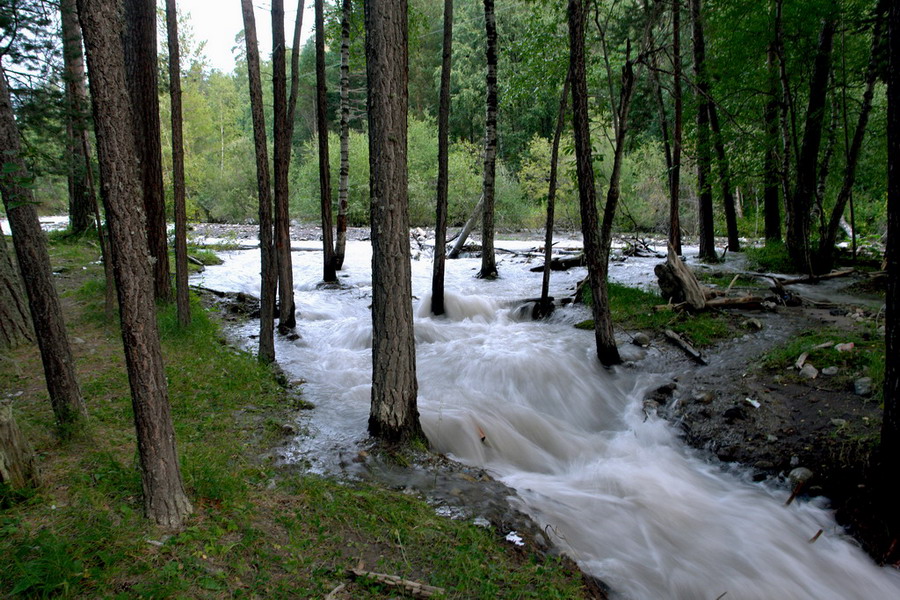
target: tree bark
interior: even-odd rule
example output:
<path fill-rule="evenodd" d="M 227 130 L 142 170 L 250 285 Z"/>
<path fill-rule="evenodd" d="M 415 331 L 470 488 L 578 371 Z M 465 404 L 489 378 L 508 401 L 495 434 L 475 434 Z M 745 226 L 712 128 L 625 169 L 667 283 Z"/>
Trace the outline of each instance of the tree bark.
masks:
<path fill-rule="evenodd" d="M 275 230 L 275 250 L 277 257 L 279 308 L 279 329 L 283 331 L 291 330 L 296 327 L 296 311 L 293 290 L 292 258 L 290 248 L 290 226 L 288 177 L 290 154 L 290 138 L 287 114 L 287 102 L 283 0 L 273 0 L 271 6 L 273 45 L 272 59 L 273 81 L 273 147 Z"/>
<path fill-rule="evenodd" d="M 72 433 L 86 417 L 86 411 L 75 372 L 75 366 L 68 339 L 58 296 L 52 278 L 50 262 L 29 182 L 30 177 L 23 159 L 19 134 L 4 70 L 0 69 L 0 154 L 4 165 L 0 176 L 0 190 L 12 233 L 12 239 L 29 304 L 31 319 L 40 350 L 47 387 L 59 433 L 64 437 Z"/>
<path fill-rule="evenodd" d="M 682 252 L 680 217 L 680 185 L 681 163 L 683 132 L 683 106 L 682 81 L 681 47 L 681 0 L 672 0 L 673 21 L 672 25 L 673 37 L 673 93 L 674 115 L 672 149 L 672 163 L 669 180 L 670 188 L 669 240 L 678 254 Z"/>
<path fill-rule="evenodd" d="M 492 279 L 498 276 L 494 248 L 495 184 L 497 144 L 497 117 L 498 107 L 497 84 L 497 33 L 494 6 L 494 0 L 483 0 L 485 16 L 487 58 L 486 83 L 487 92 L 486 105 L 485 140 L 483 186 L 484 207 L 482 217 L 482 262 L 479 277 Z"/>
<path fill-rule="evenodd" d="M 765 106 L 763 118 L 766 138 L 763 173 L 765 232 L 766 243 L 780 242 L 782 237 L 781 224 L 781 213 L 779 188 L 780 182 L 778 162 L 778 134 L 779 86 L 777 73 L 775 43 L 769 45 L 767 53 L 767 65 L 769 76 L 769 98 Z"/>
<path fill-rule="evenodd" d="M 182 482 L 169 403 L 153 293 L 153 277 L 147 244 L 141 185 L 132 120 L 132 106 L 127 90 L 125 66 L 121 43 L 123 26 L 121 4 L 115 0 L 77 0 L 85 38 L 103 193 L 111 240 L 112 257 L 119 299 L 121 328 L 132 399 L 141 471 L 145 515 L 164 527 L 179 528 L 192 510 Z"/>
<path fill-rule="evenodd" d="M 365 7 L 366 48 L 367 59 L 371 213 L 373 257 L 372 261 L 373 293 L 372 310 L 373 332 L 373 372 L 371 406 L 368 427 L 370 434 L 389 442 L 402 442 L 424 438 L 417 409 L 417 389 L 412 307 L 407 184 L 408 49 L 406 0 L 366 0 Z"/>
<path fill-rule="evenodd" d="M 0 231 L 0 351 L 9 350 L 27 342 L 34 341 L 34 334 L 17 264 L 13 262 L 11 253 L 7 246 L 5 235 Z"/>
<path fill-rule="evenodd" d="M 585 34 L 585 8 L 581 0 L 569 0 L 568 13 L 570 48 L 570 66 L 572 81 L 573 127 L 585 257 L 588 267 L 589 283 L 593 298 L 592 308 L 598 357 L 601 363 L 608 366 L 620 363 L 621 359 L 615 344 L 609 307 L 606 280 L 606 266 L 604 262 L 603 240 L 599 230 L 596 194 L 589 127 L 584 38 Z"/>
<path fill-rule="evenodd" d="M 36 458 L 33 448 L 21 432 L 14 418 L 11 402 L 3 399 L 0 403 L 0 483 L 13 489 L 33 488 L 39 485 L 39 472 Z"/>
<path fill-rule="evenodd" d="M 450 86 L 452 50 L 453 15 L 453 0 L 444 0 L 443 24 L 444 23 L 438 121 L 438 168 L 436 210 L 436 222 L 431 306 L 433 315 L 442 315 L 445 311 L 444 290 L 446 251 L 446 240 L 448 212 L 449 164 L 449 140 Z"/>
<path fill-rule="evenodd" d="M 699 227 L 699 257 L 704 260 L 716 261 L 717 257 L 715 249 L 713 204 L 711 186 L 710 113 L 710 87 L 706 72 L 705 57 L 705 42 L 703 29 L 701 0 L 690 0 L 691 17 L 693 32 L 694 67 L 698 99 L 696 156 L 699 203 L 698 223 Z"/>
<path fill-rule="evenodd" d="M 476 204 L 469 218 L 464 225 L 456 239 L 448 255 L 449 260 L 458 258 L 463 248 L 468 237 L 475 226 L 478 217 L 482 215 L 484 208 L 484 195 L 482 195 Z"/>
<path fill-rule="evenodd" d="M 90 156 L 86 155 L 81 140 L 87 130 L 86 120 L 89 107 L 85 79 L 81 29 L 74 0 L 60 0 L 60 6 L 67 109 L 69 157 L 69 164 L 71 183 L 69 203 L 69 228 L 72 233 L 78 235 L 88 230 L 92 223 L 92 209 L 94 200 L 87 184 L 87 170 L 91 168 Z"/>
<path fill-rule="evenodd" d="M 255 17 L 251 0 L 241 0 L 247 56 L 249 89 L 254 136 L 254 142 L 257 172 L 257 188 L 259 204 L 259 232 L 261 259 L 260 330 L 258 357 L 261 362 L 270 363 L 275 360 L 274 335 L 275 298 L 278 273 L 274 242 L 273 218 L 266 130 L 263 103 L 263 94 L 261 82 L 259 51 L 256 30 Z"/>
<path fill-rule="evenodd" d="M 188 282 L 187 247 L 187 228 L 185 196 L 184 152 L 183 141 L 180 60 L 176 4 L 175 0 L 166 0 L 166 15 L 169 58 L 169 79 L 171 111 L 172 148 L 173 170 L 173 191 L 175 226 L 176 305 L 179 325 L 186 328 L 191 322 Z"/>
<path fill-rule="evenodd" d="M 127 84 L 134 109 L 132 113 L 134 133 L 133 137 L 137 142 L 137 148 L 146 223 L 146 235 L 153 267 L 154 294 L 158 301 L 168 302 L 172 301 L 172 286 L 170 278 L 161 150 L 161 134 L 158 101 L 157 27 L 156 1 L 152 0 L 124 0 L 125 14 L 124 50 L 127 73 Z"/>
<path fill-rule="evenodd" d="M 787 204 L 786 217 L 786 238 L 788 252 L 795 267 L 799 272 L 812 273 L 810 250 L 810 212 L 815 191 L 819 152 L 821 143 L 827 85 L 831 68 L 831 58 L 832 44 L 835 26 L 833 15 L 829 15 L 823 23 L 813 67 L 803 140 L 797 164 L 796 184 L 792 195 Z"/>
<path fill-rule="evenodd" d="M 327 97 L 325 65 L 325 40 L 323 0 L 315 0 L 316 35 L 315 39 L 316 53 L 316 106 L 321 216 L 323 248 L 323 281 L 328 282 L 337 282 L 334 254 L 330 166 L 328 140 Z"/>
<path fill-rule="evenodd" d="M 350 89 L 349 74 L 350 22 L 352 11 L 351 0 L 342 0 L 341 30 L 341 52 L 340 85 L 341 112 L 340 123 L 340 165 L 338 209 L 334 261 L 336 270 L 342 269 L 346 251 L 349 199 L 349 136 L 350 108 L 349 93 Z"/>

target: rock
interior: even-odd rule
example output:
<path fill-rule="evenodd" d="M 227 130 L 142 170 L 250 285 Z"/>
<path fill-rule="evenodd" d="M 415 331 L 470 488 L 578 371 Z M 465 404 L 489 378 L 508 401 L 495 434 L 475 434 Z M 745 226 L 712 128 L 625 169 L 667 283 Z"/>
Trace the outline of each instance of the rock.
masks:
<path fill-rule="evenodd" d="M 747 415 L 746 411 L 740 406 L 736 406 L 728 409 L 723 412 L 722 416 L 729 424 L 734 422 L 736 420 L 741 420 L 746 419 Z"/>
<path fill-rule="evenodd" d="M 847 421 L 845 419 L 839 418 L 834 418 L 832 419 L 831 420 L 831 424 L 839 428 L 844 427 L 847 425 Z"/>
<path fill-rule="evenodd" d="M 796 467 L 789 473 L 789 477 L 792 487 L 796 487 L 807 482 L 813 477 L 814 473 L 810 469 L 803 467 Z"/>
<path fill-rule="evenodd" d="M 807 363 L 800 369 L 800 373 L 801 378 L 808 379 L 815 379 L 818 375 L 818 371 L 811 363 Z"/>
<path fill-rule="evenodd" d="M 651 341 L 648 335 L 644 333 L 636 333 L 632 339 L 633 343 L 639 346 L 643 347 L 647 347 L 650 345 Z"/>
<path fill-rule="evenodd" d="M 854 394 L 861 396 L 869 396 L 873 393 L 872 379 L 869 377 L 864 377 L 857 379 L 854 383 Z"/>
<path fill-rule="evenodd" d="M 755 318 L 751 318 L 744 321 L 744 327 L 753 331 L 759 331 L 763 329 L 763 325 L 761 321 Z"/>
<path fill-rule="evenodd" d="M 835 349 L 839 352 L 845 352 L 853 350 L 855 343 L 849 342 L 847 343 L 836 344 Z"/>
<path fill-rule="evenodd" d="M 281 425 L 281 430 L 284 435 L 289 436 L 298 435 L 298 430 L 295 424 L 289 423 L 285 423 Z"/>
<path fill-rule="evenodd" d="M 831 376 L 836 376 L 839 372 L 839 368 L 835 366 L 829 366 L 821 370 L 821 375 Z"/>
<path fill-rule="evenodd" d="M 698 390 L 693 393 L 692 397 L 693 401 L 702 404 L 710 404 L 714 400 L 715 396 L 713 392 L 704 390 Z"/>
<path fill-rule="evenodd" d="M 778 437 L 772 434 L 768 434 L 767 437 L 767 441 L 771 443 L 774 443 L 778 441 Z"/>

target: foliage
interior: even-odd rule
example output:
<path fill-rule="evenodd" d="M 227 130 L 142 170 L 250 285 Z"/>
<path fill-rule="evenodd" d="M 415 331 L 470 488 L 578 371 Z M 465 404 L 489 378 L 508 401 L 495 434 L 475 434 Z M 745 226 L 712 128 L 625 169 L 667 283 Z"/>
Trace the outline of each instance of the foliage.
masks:
<path fill-rule="evenodd" d="M 792 273 L 795 269 L 789 257 L 784 243 L 780 242 L 771 242 L 765 245 L 745 248 L 745 252 L 748 260 L 748 266 L 752 269 L 762 272 L 775 273 Z"/>

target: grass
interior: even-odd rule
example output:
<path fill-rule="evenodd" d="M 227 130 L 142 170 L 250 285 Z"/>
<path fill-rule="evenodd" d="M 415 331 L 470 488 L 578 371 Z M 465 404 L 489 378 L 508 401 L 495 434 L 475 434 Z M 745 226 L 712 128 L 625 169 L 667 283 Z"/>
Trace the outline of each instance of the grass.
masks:
<path fill-rule="evenodd" d="M 670 329 L 688 339 L 695 345 L 703 347 L 734 336 L 739 330 L 737 319 L 728 313 L 710 311 L 694 314 L 654 308 L 667 303 L 657 294 L 609 282 L 608 287 L 611 317 L 615 327 L 630 331 L 659 331 Z M 593 319 L 575 325 L 582 329 L 593 329 Z M 582 288 L 586 293 L 583 299 L 587 305 L 591 303 L 589 286 Z"/>
<path fill-rule="evenodd" d="M 795 273 L 796 269 L 788 254 L 786 246 L 783 242 L 768 242 L 764 246 L 754 247 L 749 247 L 745 249 L 745 254 L 748 260 L 748 266 L 752 269 L 761 272 L 786 274 L 791 273 Z"/>
<path fill-rule="evenodd" d="M 94 264 L 96 249 L 77 241 L 58 239 L 51 248 L 54 265 L 69 264 L 71 273 L 58 276 L 70 331 L 82 388 L 90 416 L 85 431 L 65 444 L 56 439 L 38 355 L 34 348 L 19 348 L 0 361 L 0 389 L 13 396 L 19 425 L 38 453 L 43 482 L 39 490 L 0 490 L 0 591 L 25 597 L 122 598 L 322 598 L 343 582 L 345 598 L 392 598 L 398 594 L 377 584 L 347 579 L 346 570 L 363 560 L 365 568 L 443 587 L 448 598 L 589 598 L 580 572 L 567 560 L 543 556 L 532 545 L 520 550 L 503 541 L 504 532 L 438 516 L 422 499 L 369 484 L 342 482 L 276 466 L 270 451 L 285 441 L 280 425 L 295 418 L 298 392 L 278 385 L 272 371 L 247 354 L 224 344 L 216 321 L 194 300 L 192 325 L 180 330 L 173 306 L 160 309 L 159 321 L 183 480 L 195 510 L 183 532 L 160 531 L 142 516 L 141 488 L 128 385 L 117 325 L 102 318 L 102 267 Z"/>

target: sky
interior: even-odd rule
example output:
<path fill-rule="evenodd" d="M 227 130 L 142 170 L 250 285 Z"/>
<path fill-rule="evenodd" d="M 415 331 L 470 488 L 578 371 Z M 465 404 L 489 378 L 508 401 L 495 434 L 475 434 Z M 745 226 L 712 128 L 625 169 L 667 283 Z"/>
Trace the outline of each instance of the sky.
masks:
<path fill-rule="evenodd" d="M 183 15 L 188 15 L 196 42 L 206 40 L 205 52 L 211 67 L 230 73 L 234 68 L 234 55 L 231 50 L 235 45 L 235 37 L 243 28 L 243 24 L 240 0 L 177 0 L 178 9 Z M 263 59 L 270 56 L 272 48 L 270 4 L 269 0 L 254 0 L 256 23 L 261 55 Z M 291 0 L 285 0 L 285 33 L 289 46 L 293 33 L 293 26 L 296 15 L 297 5 Z M 313 0 L 306 0 L 303 19 L 302 38 L 304 42 L 312 33 L 314 22 Z"/>

